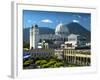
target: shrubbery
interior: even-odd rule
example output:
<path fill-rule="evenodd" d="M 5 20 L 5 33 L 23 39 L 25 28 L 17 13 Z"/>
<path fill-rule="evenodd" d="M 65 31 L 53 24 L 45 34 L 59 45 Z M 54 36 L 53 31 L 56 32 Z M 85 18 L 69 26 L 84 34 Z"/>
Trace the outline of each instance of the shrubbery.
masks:
<path fill-rule="evenodd" d="M 55 68 L 64 66 L 64 64 L 63 60 L 59 60 L 55 58 L 53 58 L 49 59 L 45 60 L 47 59 L 37 59 L 33 60 L 35 59 L 30 59 L 24 62 L 23 66 L 26 67 L 31 66 L 33 64 L 37 66 L 37 68 Z"/>
<path fill-rule="evenodd" d="M 34 63 L 38 66 L 43 67 L 43 65 L 47 63 L 47 61 L 45 60 L 38 60 Z"/>
<path fill-rule="evenodd" d="M 25 67 L 29 66 L 30 65 L 30 61 L 28 60 L 29 61 L 25 61 L 23 65 Z"/>
<path fill-rule="evenodd" d="M 44 64 L 43 63 L 42 68 L 47 68 L 51 65 L 47 64 Z"/>
<path fill-rule="evenodd" d="M 41 65 L 46 64 L 48 62 L 45 60 L 41 60 L 40 66 Z"/>
<path fill-rule="evenodd" d="M 55 64 L 54 63 L 54 67 L 59 67 L 64 66 L 64 63 L 63 62 L 59 62 Z"/>

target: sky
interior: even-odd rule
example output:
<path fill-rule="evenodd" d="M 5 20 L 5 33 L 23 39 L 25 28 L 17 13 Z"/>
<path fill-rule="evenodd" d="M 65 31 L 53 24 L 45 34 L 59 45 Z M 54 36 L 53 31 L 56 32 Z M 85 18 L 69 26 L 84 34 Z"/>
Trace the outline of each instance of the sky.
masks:
<path fill-rule="evenodd" d="M 91 23 L 91 14 L 89 13 L 82 13 L 68 12 L 60 12 L 46 11 L 42 11 L 28 10 L 23 10 L 23 27 L 26 28 L 30 27 L 33 25 L 31 24 L 36 24 L 40 27 L 45 27 L 54 28 L 52 29 L 56 28 L 56 26 L 60 23 L 65 24 L 69 24 L 71 22 L 75 22 L 80 24 L 85 28 L 90 31 Z"/>

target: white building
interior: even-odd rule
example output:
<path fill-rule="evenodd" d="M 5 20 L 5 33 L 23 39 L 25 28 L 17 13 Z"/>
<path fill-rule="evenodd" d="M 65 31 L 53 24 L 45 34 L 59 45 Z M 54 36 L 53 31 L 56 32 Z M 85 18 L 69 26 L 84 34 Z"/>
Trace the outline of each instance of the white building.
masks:
<path fill-rule="evenodd" d="M 68 41 L 65 42 L 66 46 L 65 45 L 66 49 L 68 47 L 74 47 L 72 48 L 79 47 L 85 47 L 86 45 L 86 38 L 79 35 L 74 34 L 70 34 L 68 37 Z"/>

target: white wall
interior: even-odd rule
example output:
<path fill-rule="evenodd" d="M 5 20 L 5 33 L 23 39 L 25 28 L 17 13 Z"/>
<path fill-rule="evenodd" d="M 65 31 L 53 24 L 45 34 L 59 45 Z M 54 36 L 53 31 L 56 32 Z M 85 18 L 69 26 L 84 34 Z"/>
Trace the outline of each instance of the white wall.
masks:
<path fill-rule="evenodd" d="M 11 0 L 0 0 L 0 29 L 1 27 L 0 32 L 0 80 L 13 80 L 9 77 L 10 73 L 11 68 L 10 70 L 11 65 L 10 67 L 11 63 L 10 61 L 11 59 L 11 6 L 10 8 L 11 4 Z M 66 74 L 62 76 L 52 76 L 54 75 L 49 76 L 32 79 L 33 78 L 29 79 L 24 79 L 27 80 L 100 80 L 100 76 L 99 78 L 100 72 L 100 57 L 99 59 L 100 55 L 100 35 L 99 37 L 100 31 L 99 32 L 100 28 L 100 4 L 99 6 L 100 1 L 99 3 L 100 0 L 31 0 L 31 1 L 43 3 L 49 4 L 47 3 L 58 4 L 67 4 L 67 2 L 63 2 L 63 1 L 67 1 L 71 2 L 72 1 L 72 4 L 76 3 L 80 5 L 80 6 L 83 5 L 88 5 L 93 6 L 93 5 L 98 7 L 98 26 L 95 28 L 96 32 L 95 34 L 99 34 L 94 38 L 96 47 L 97 48 L 96 53 L 99 53 L 97 54 L 98 58 L 98 68 L 97 73 L 83 74 L 78 74 L 66 75 Z M 23 0 L 19 0 L 21 1 Z M 25 0 L 27 1 L 29 0 Z M 20 78 L 19 80 L 21 80 Z M 24 80 L 23 78 L 22 80 Z"/>

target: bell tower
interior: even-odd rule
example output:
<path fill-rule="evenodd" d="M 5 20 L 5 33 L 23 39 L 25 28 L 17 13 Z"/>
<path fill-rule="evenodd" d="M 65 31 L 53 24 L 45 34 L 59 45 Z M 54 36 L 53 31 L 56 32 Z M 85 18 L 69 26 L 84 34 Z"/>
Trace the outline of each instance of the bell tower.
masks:
<path fill-rule="evenodd" d="M 30 29 L 30 49 L 34 49 L 38 48 L 39 36 L 39 30 L 38 25 L 34 24 L 36 25 L 32 25 L 32 27 Z"/>

